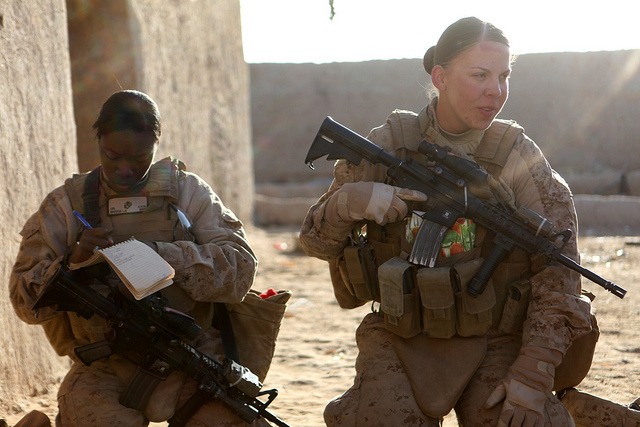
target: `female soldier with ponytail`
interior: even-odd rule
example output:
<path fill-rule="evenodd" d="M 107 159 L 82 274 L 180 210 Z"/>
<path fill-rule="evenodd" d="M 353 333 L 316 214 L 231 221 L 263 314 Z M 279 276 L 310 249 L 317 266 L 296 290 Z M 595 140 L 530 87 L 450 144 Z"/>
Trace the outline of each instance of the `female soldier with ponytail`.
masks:
<path fill-rule="evenodd" d="M 328 404 L 323 415 L 328 426 L 415 425 L 437 427 L 451 410 L 455 410 L 460 425 L 573 426 L 572 418 L 554 394 L 555 371 L 573 341 L 591 331 L 589 300 L 581 296 L 580 276 L 571 270 L 516 250 L 498 267 L 485 291 L 475 299 L 464 292 L 492 241 L 491 233 L 464 217 L 445 236 L 434 268 L 413 265 L 407 261 L 413 238 L 412 231 L 421 218 L 411 212 L 412 203 L 426 200 L 426 194 L 397 187 L 387 176 L 384 166 L 362 162 L 359 166 L 340 159 L 334 166 L 334 182 L 307 214 L 299 237 L 307 254 L 328 261 L 336 298 L 342 308 L 355 308 L 372 300 L 380 302 L 363 320 L 356 333 L 359 352 L 353 386 Z M 422 139 L 451 148 L 453 153 L 475 160 L 494 176 L 500 191 L 487 193 L 488 200 L 514 207 L 525 206 L 550 220 L 558 230 L 571 229 L 574 235 L 562 252 L 577 261 L 579 255 L 576 242 L 577 220 L 571 193 L 565 181 L 553 170 L 538 147 L 515 122 L 495 119 L 508 97 L 512 60 L 508 40 L 497 27 L 471 16 L 455 22 L 446 29 L 436 45 L 428 50 L 423 61 L 437 93 L 420 113 L 394 110 L 383 125 L 373 129 L 367 138 L 394 156 L 425 161 L 415 150 Z M 403 290 L 399 300 L 392 299 L 398 288 Z"/>

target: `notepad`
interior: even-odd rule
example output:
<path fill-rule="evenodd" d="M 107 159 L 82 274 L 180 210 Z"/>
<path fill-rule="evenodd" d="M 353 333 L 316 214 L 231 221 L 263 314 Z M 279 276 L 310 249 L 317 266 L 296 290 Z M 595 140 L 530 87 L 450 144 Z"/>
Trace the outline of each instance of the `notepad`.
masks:
<path fill-rule="evenodd" d="M 135 298 L 139 300 L 151 294 L 172 284 L 175 271 L 161 256 L 146 244 L 132 237 L 125 241 L 96 251 L 92 257 L 82 263 L 70 263 L 69 269 L 74 270 L 104 262 L 108 262 Z"/>

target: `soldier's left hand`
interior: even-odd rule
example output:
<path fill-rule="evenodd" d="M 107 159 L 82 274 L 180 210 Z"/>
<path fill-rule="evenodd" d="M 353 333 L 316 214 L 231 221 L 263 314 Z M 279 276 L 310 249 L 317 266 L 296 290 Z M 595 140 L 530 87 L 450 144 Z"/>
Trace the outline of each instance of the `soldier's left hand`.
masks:
<path fill-rule="evenodd" d="M 551 393 L 554 384 L 555 368 L 562 360 L 562 355 L 559 351 L 537 347 L 523 347 L 517 359 L 508 370 L 506 375 L 487 400 L 485 407 L 489 409 L 504 401 L 499 421 L 498 427 L 516 426 L 533 427 L 541 427 L 545 426 L 544 406 Z"/>

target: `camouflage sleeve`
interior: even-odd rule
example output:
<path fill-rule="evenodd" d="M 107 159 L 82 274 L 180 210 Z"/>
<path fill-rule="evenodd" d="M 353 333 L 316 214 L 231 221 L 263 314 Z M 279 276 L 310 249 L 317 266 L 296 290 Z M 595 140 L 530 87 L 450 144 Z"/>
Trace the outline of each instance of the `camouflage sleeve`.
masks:
<path fill-rule="evenodd" d="M 528 317 L 525 323 L 523 340 L 525 345 L 537 346 L 559 350 L 564 353 L 574 339 L 589 332 L 591 328 L 589 319 L 590 305 L 585 299 L 580 298 L 581 286 L 579 273 L 555 263 L 548 264 L 541 257 L 532 256 L 532 297 Z M 516 143 L 501 176 L 514 191 L 517 205 L 529 207 L 551 221 L 557 231 L 571 230 L 573 235 L 563 252 L 567 257 L 579 262 L 579 254 L 577 246 L 577 219 L 571 191 L 565 181 L 552 169 L 539 148 L 533 141 L 526 137 Z"/>
<path fill-rule="evenodd" d="M 21 320 L 29 324 L 42 323 L 59 314 L 53 307 L 47 307 L 40 309 L 37 318 L 31 308 L 43 287 L 58 269 L 68 248 L 74 243 L 79 227 L 73 214 L 71 205 L 64 189 L 60 187 L 51 192 L 42 202 L 38 211 L 29 218 L 20 232 L 22 239 L 12 271 L 10 275 L 9 288 L 10 299 L 15 311 Z M 77 231 L 69 233 L 68 229 Z"/>
<path fill-rule="evenodd" d="M 222 302 L 233 303 L 241 301 L 252 285 L 254 280 L 257 268 L 257 259 L 247 240 L 241 221 L 222 202 L 210 186 L 196 175 L 188 173 L 185 178 L 179 181 L 179 194 L 178 206 L 191 220 L 196 241 L 157 242 L 159 254 L 173 266 L 176 272 L 175 281 L 193 300 L 204 302 Z"/>
<path fill-rule="evenodd" d="M 334 177 L 332 183 L 327 191 L 309 210 L 302 224 L 300 235 L 300 242 L 307 255 L 329 261 L 340 255 L 347 244 L 352 227 L 337 228 L 332 226 L 324 219 L 324 215 L 327 201 L 343 184 L 364 181 L 372 181 L 383 182 L 385 175 L 384 170 L 365 161 L 359 165 L 343 160 L 339 160 L 335 163 L 333 173 Z M 377 144 L 383 146 L 391 141 L 391 131 L 387 124 L 373 129 L 367 138 Z"/>

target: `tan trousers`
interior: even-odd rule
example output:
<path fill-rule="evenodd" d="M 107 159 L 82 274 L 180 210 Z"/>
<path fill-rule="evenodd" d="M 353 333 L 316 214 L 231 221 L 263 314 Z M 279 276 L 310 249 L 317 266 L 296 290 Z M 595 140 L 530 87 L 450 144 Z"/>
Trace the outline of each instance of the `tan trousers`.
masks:
<path fill-rule="evenodd" d="M 443 420 L 425 415 L 418 407 L 408 378 L 395 352 L 392 341 L 392 334 L 384 328 L 382 318 L 375 314 L 368 314 L 357 330 L 356 337 L 359 353 L 356 362 L 356 374 L 353 386 L 343 394 L 333 399 L 325 408 L 324 416 L 327 426 L 385 426 L 400 425 L 423 426 L 440 426 Z M 490 410 L 483 409 L 486 400 L 517 356 L 521 344 L 519 336 L 502 336 L 489 339 L 486 357 L 453 407 L 460 426 L 496 426 L 502 409 L 500 404 Z M 545 409 L 545 426 L 569 426 L 573 424 L 571 417 L 558 399 L 551 395 Z M 432 384 L 436 388 L 443 384 Z"/>
<path fill-rule="evenodd" d="M 89 366 L 79 363 L 75 363 L 65 377 L 58 393 L 59 412 L 56 419 L 56 427 L 86 427 L 115 426 L 130 427 L 147 426 L 150 420 L 141 412 L 123 406 L 118 402 L 125 387 L 126 380 L 119 378 L 129 376 L 134 366 L 129 367 L 114 355 L 111 361 L 105 359 L 94 362 Z M 196 391 L 197 383 L 180 372 L 174 372 L 158 386 L 158 392 L 153 395 L 145 412 L 154 418 L 160 417 L 164 420 L 171 417 L 175 409 L 180 408 Z M 190 427 L 208 427 L 212 426 L 233 427 L 248 426 L 233 411 L 220 401 L 211 401 L 202 406 L 186 424 Z M 204 353 L 212 356 L 222 352 L 218 331 L 211 328 L 200 337 L 194 346 Z M 260 419 L 252 422 L 251 427 L 270 425 L 266 420 Z M 155 410 L 149 409 L 155 402 Z"/>
<path fill-rule="evenodd" d="M 560 394 L 562 403 L 572 415 L 575 421 L 576 427 L 590 427 L 594 426 L 605 427 L 636 427 L 640 426 L 640 411 L 631 409 L 627 406 L 575 389 L 569 389 Z"/>
<path fill-rule="evenodd" d="M 81 427 L 116 426 L 129 427 L 146 426 L 150 423 L 143 413 L 120 405 L 119 399 L 124 387 L 122 383 L 106 362 L 98 361 L 89 366 L 76 363 L 65 377 L 58 396 L 59 413 L 56 419 L 56 427 Z M 205 427 L 216 426 L 232 427 L 248 426 L 223 403 L 216 401 L 206 403 L 188 422 L 187 427 Z M 177 404 L 178 408 L 196 391 L 196 383 L 192 380 L 188 380 L 182 385 Z M 261 418 L 250 425 L 252 426 L 269 425 Z"/>

